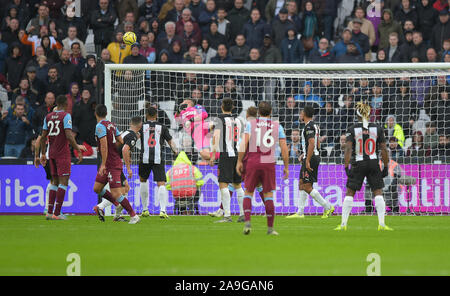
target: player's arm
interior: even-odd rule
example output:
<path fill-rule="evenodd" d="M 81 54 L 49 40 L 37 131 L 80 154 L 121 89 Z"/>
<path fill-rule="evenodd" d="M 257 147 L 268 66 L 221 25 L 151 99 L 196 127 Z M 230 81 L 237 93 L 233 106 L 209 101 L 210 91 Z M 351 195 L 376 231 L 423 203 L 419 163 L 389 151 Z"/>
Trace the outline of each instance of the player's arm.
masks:
<path fill-rule="evenodd" d="M 129 178 L 132 178 L 131 161 L 131 149 L 129 145 L 127 144 L 125 144 L 122 149 L 122 153 L 124 162 L 126 166 Z"/>
<path fill-rule="evenodd" d="M 348 140 L 348 137 L 347 140 L 345 147 L 344 154 L 344 160 L 345 170 L 348 177 L 350 170 L 349 166 L 350 164 L 351 158 L 353 151 L 353 142 Z"/>
<path fill-rule="evenodd" d="M 314 151 L 315 145 L 315 141 L 314 137 L 308 139 L 308 148 L 306 158 L 306 166 L 307 170 L 311 171 L 313 170 L 310 166 L 310 161 L 312 157 Z"/>
<path fill-rule="evenodd" d="M 101 156 L 102 160 L 99 171 L 100 175 L 104 175 L 106 172 L 106 162 L 108 155 L 108 145 L 107 138 L 108 137 L 104 136 L 103 137 L 99 139 L 101 148 L 100 151 Z"/>
<path fill-rule="evenodd" d="M 172 136 L 170 134 L 169 129 L 165 126 L 163 126 L 163 136 L 166 141 L 174 154 L 176 157 L 178 154 L 178 150 L 174 141 L 173 140 Z"/>
<path fill-rule="evenodd" d="M 82 151 L 86 151 L 86 148 L 82 145 L 78 145 L 75 140 L 73 133 L 71 129 L 65 129 L 65 133 L 66 137 L 73 149 L 78 151 L 78 156 L 79 160 L 78 163 L 80 163 L 81 162 L 83 158 Z"/>
<path fill-rule="evenodd" d="M 41 137 L 39 143 L 40 149 L 38 150 L 42 151 L 45 151 L 46 143 L 45 144 L 48 135 L 48 131 L 47 129 L 43 129 L 42 131 L 42 135 L 39 137 Z M 45 153 L 41 153 L 43 154 L 40 157 L 40 162 L 42 166 L 45 166 L 47 161 Z"/>
<path fill-rule="evenodd" d="M 35 154 L 34 164 L 36 168 L 38 168 L 40 163 L 40 150 L 41 152 L 40 145 L 41 136 L 40 134 L 37 138 L 34 146 L 35 150 L 34 154 Z"/>
<path fill-rule="evenodd" d="M 239 147 L 238 155 L 238 159 L 236 167 L 236 172 L 240 175 L 242 175 L 243 171 L 243 164 L 242 162 L 248 147 L 249 143 L 250 136 L 249 132 L 250 126 L 249 128 L 250 123 L 248 123 L 246 128 L 246 132 L 244 133 L 243 138 Z"/>
<path fill-rule="evenodd" d="M 279 139 L 279 143 L 281 150 L 281 155 L 283 160 L 284 166 L 284 179 L 287 179 L 289 175 L 289 149 L 288 149 L 286 140 L 285 138 L 283 139 Z"/>

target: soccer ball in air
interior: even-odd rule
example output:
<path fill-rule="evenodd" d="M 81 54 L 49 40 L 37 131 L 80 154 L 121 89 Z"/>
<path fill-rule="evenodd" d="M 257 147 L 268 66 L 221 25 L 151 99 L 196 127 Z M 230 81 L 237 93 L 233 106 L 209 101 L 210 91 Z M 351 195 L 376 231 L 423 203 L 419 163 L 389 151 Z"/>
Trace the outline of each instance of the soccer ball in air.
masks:
<path fill-rule="evenodd" d="M 130 32 L 125 33 L 123 37 L 123 41 L 126 45 L 130 45 L 130 46 L 135 43 L 136 43 L 137 38 L 135 33 L 130 31 Z"/>

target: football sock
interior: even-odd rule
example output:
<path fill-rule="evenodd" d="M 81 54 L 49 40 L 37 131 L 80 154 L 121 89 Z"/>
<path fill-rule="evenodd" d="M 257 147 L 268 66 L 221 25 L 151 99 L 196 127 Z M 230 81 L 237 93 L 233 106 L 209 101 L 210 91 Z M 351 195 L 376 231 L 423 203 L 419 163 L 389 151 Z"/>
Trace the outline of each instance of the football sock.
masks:
<path fill-rule="evenodd" d="M 353 197 L 349 196 L 346 196 L 343 203 L 342 214 L 342 221 L 341 225 L 346 227 L 348 219 L 352 209 L 353 203 Z"/>
<path fill-rule="evenodd" d="M 98 195 L 101 197 L 107 200 L 117 207 L 119 204 L 119 202 L 113 198 L 113 197 L 110 191 L 109 191 L 104 188 L 100 194 Z"/>
<path fill-rule="evenodd" d="M 382 195 L 378 195 L 374 197 L 375 201 L 375 205 L 378 217 L 379 223 L 379 225 L 384 226 L 385 226 L 385 202 Z"/>
<path fill-rule="evenodd" d="M 224 212 L 224 217 L 229 217 L 231 216 L 230 203 L 230 199 L 231 199 L 229 190 L 228 188 L 224 188 L 220 190 L 221 194 L 222 201 Z"/>
<path fill-rule="evenodd" d="M 112 203 L 106 199 L 102 198 L 102 202 L 101 203 L 97 205 L 100 209 L 104 210 L 107 207 L 112 205 Z"/>
<path fill-rule="evenodd" d="M 237 188 L 236 191 L 238 201 L 239 209 L 239 214 L 240 216 L 244 215 L 243 202 L 244 196 L 245 194 L 243 189 L 241 188 Z"/>
<path fill-rule="evenodd" d="M 235 187 L 234 189 L 233 185 L 229 184 L 228 187 L 230 194 L 230 199 L 231 197 L 235 191 Z"/>
<path fill-rule="evenodd" d="M 140 194 L 142 206 L 142 209 L 143 211 L 148 210 L 149 196 L 148 187 L 148 183 L 147 181 L 145 182 L 140 182 Z"/>
<path fill-rule="evenodd" d="M 264 201 L 264 197 L 263 188 L 262 186 L 257 186 L 256 188 L 256 192 L 257 190 L 259 193 L 259 195 L 262 201 Z"/>
<path fill-rule="evenodd" d="M 273 198 L 266 198 L 264 202 L 265 206 L 266 213 L 267 219 L 267 226 L 270 228 L 272 228 L 274 223 L 274 207 Z"/>
<path fill-rule="evenodd" d="M 56 193 L 56 200 L 55 204 L 54 213 L 55 216 L 59 216 L 61 212 L 61 208 L 63 204 L 65 196 L 65 195 L 67 188 L 68 187 L 60 184 Z"/>
<path fill-rule="evenodd" d="M 48 210 L 48 214 L 53 214 L 54 208 L 54 206 L 56 198 L 58 188 L 56 185 L 52 185 L 50 186 L 49 195 Z"/>
<path fill-rule="evenodd" d="M 127 198 L 123 195 L 118 199 L 118 201 L 128 213 L 129 213 L 130 217 L 134 217 L 136 214 L 132 207 L 131 206 Z"/>
<path fill-rule="evenodd" d="M 252 207 L 252 200 L 251 196 L 244 196 L 243 205 L 244 210 L 245 222 L 250 222 L 250 219 Z"/>
<path fill-rule="evenodd" d="M 50 182 L 49 182 L 46 189 L 45 202 L 45 211 L 46 209 L 48 213 L 49 196 L 50 190 L 50 189 L 52 185 Z"/>
<path fill-rule="evenodd" d="M 158 187 L 158 195 L 160 206 L 160 211 L 166 212 L 167 198 L 168 200 L 168 193 L 165 186 L 163 185 Z"/>
<path fill-rule="evenodd" d="M 330 210 L 331 208 L 331 204 L 323 198 L 319 192 L 315 189 L 313 189 L 310 193 L 311 197 L 312 197 L 326 210 Z"/>
<path fill-rule="evenodd" d="M 308 194 L 304 190 L 300 190 L 299 193 L 300 200 L 299 201 L 298 215 L 303 215 L 304 213 L 304 207 L 305 209 Z"/>

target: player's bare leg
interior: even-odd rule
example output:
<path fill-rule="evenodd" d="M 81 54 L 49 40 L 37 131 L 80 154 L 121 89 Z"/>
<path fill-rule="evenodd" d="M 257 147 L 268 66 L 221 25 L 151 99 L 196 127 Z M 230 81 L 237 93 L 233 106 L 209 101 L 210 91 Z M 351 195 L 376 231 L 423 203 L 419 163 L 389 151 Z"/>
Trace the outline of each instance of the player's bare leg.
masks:
<path fill-rule="evenodd" d="M 93 210 L 97 215 L 100 221 L 105 222 L 104 213 L 104 207 L 108 205 L 106 201 L 110 203 L 115 205 L 117 207 L 119 204 L 113 197 L 110 191 L 105 188 L 106 184 L 98 183 L 100 182 L 95 182 L 93 190 L 98 196 L 100 199 L 103 198 L 105 202 L 104 204 L 100 206 L 100 204 L 95 206 Z"/>
<path fill-rule="evenodd" d="M 61 208 L 63 204 L 68 185 L 69 177 L 70 176 L 58 176 L 58 184 L 59 182 L 58 188 L 56 192 L 56 197 L 55 204 L 52 217 L 52 220 L 68 220 L 66 219 L 68 218 L 63 215 L 61 215 Z"/>
<path fill-rule="evenodd" d="M 129 222 L 122 216 L 121 215 L 124 209 L 122 205 L 120 204 L 116 207 L 115 214 L 113 220 L 115 222 Z M 128 193 L 130 189 L 130 187 L 127 180 L 124 181 L 124 186 L 121 188 L 123 197 L 124 196 L 128 196 Z"/>
<path fill-rule="evenodd" d="M 157 181 L 158 191 L 157 195 L 159 200 L 160 206 L 160 218 L 165 219 L 169 218 L 169 217 L 166 212 L 166 208 L 168 201 L 168 193 L 166 187 L 165 188 L 166 183 L 162 181 L 159 181 L 158 183 Z"/>
<path fill-rule="evenodd" d="M 115 188 L 111 188 L 111 194 L 114 199 L 127 211 L 130 216 L 130 219 L 129 224 L 135 224 L 139 222 L 140 220 L 139 216 L 134 211 L 125 195 L 122 195 L 122 187 L 119 187 Z"/>
<path fill-rule="evenodd" d="M 231 199 L 230 192 L 228 188 L 228 183 L 220 182 L 219 181 L 219 185 L 222 203 L 223 207 L 224 215 L 223 219 L 214 222 L 217 223 L 223 223 L 232 222 L 230 204 Z"/>

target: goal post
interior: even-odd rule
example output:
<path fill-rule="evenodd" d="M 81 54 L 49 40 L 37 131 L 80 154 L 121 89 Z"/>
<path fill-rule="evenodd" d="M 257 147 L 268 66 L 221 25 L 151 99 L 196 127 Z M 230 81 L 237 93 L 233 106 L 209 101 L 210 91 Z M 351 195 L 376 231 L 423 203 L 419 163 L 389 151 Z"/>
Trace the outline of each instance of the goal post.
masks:
<path fill-rule="evenodd" d="M 273 108 L 273 114 L 285 128 L 289 145 L 290 161 L 290 178 L 283 182 L 281 162 L 277 165 L 277 187 L 274 200 L 276 214 L 281 215 L 296 212 L 299 202 L 298 184 L 300 165 L 298 158 L 301 145 L 298 135 L 303 127 L 298 112 L 307 104 L 313 105 L 316 111 L 314 119 L 320 126 L 321 158 L 318 181 L 314 186 L 340 213 L 346 186 L 346 177 L 343 165 L 343 153 L 340 143 L 345 137 L 346 128 L 355 121 L 354 104 L 362 99 L 372 106 L 371 121 L 380 123 L 384 127 L 391 160 L 383 191 L 389 214 L 410 214 L 442 215 L 450 213 L 450 104 L 448 96 L 450 89 L 450 63 L 377 63 L 373 64 L 217 64 L 105 64 L 105 103 L 108 108 L 108 119 L 116 123 L 121 131 L 127 129 L 130 118 L 134 116 L 144 116 L 147 104 L 157 104 L 159 119 L 167 125 L 178 147 L 198 157 L 198 153 L 193 144 L 196 140 L 179 125 L 174 116 L 184 99 L 192 98 L 208 112 L 207 122 L 220 114 L 220 101 L 224 98 L 232 98 L 236 106 L 235 113 L 245 120 L 245 110 L 263 100 L 270 101 Z M 205 184 L 195 202 L 199 208 L 199 215 L 216 210 L 220 205 L 220 196 L 217 179 L 217 168 L 208 166 L 198 158 L 196 165 L 203 174 Z M 356 196 L 353 209 L 354 214 L 375 214 L 370 189 L 364 186 Z M 130 186 L 129 198 L 138 213 L 141 207 L 137 166 L 138 150 L 133 155 L 133 180 L 129 180 Z M 156 183 L 149 182 L 149 209 L 151 213 L 159 213 L 159 205 L 156 196 Z M 324 211 L 314 200 L 308 198 L 305 214 L 318 215 Z M 264 214 L 264 206 L 256 193 L 252 201 L 254 213 Z M 173 159 L 169 147 L 165 151 L 167 169 L 172 165 Z M 234 193 L 231 205 L 233 214 L 239 213 L 237 199 Z M 169 214 L 178 213 L 174 208 L 174 200 L 169 192 Z"/>

